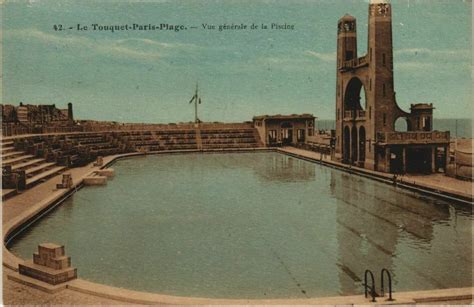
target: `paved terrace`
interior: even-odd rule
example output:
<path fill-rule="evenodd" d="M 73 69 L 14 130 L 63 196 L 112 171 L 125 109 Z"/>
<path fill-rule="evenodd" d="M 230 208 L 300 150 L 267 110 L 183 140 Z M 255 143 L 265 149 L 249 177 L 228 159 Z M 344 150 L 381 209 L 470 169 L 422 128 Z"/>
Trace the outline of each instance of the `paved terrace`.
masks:
<path fill-rule="evenodd" d="M 332 304 L 368 304 L 369 300 L 360 295 L 356 296 L 349 296 L 291 300 L 233 300 L 179 297 L 133 291 L 98 284 L 79 279 L 69 282 L 66 289 L 54 294 L 50 294 L 15 282 L 5 278 L 6 274 L 12 273 L 18 270 L 18 266 L 23 260 L 10 253 L 4 246 L 3 251 L 3 290 L 4 304 L 122 304 L 126 302 L 137 304 Z M 3 203 L 3 232 L 4 240 L 12 229 L 22 224 L 30 218 L 62 197 L 68 191 L 56 189 L 56 184 L 61 181 L 62 175 L 58 175 L 45 182 L 9 199 Z M 396 301 L 391 303 L 406 304 L 420 303 L 455 304 L 471 304 L 473 288 L 462 288 L 427 291 L 406 292 L 394 294 Z M 412 180 L 441 189 L 446 189 L 457 192 L 472 195 L 471 183 L 434 175 L 429 177 L 405 176 L 405 180 Z M 90 173 L 99 169 L 91 164 L 82 167 L 72 169 L 68 171 L 72 176 L 74 184 L 78 185 Z M 309 151 L 292 148 L 281 148 L 280 151 L 316 160 L 320 160 L 320 154 Z M 120 157 L 136 155 L 136 153 L 110 156 L 104 158 L 105 165 Z M 379 297 L 377 304 L 390 303 Z M 327 158 L 323 158 L 325 162 L 332 163 Z M 80 267 L 77 273 L 80 277 Z M 384 175 L 389 179 L 390 175 Z"/>
<path fill-rule="evenodd" d="M 420 175 L 403 175 L 397 177 L 397 184 L 402 185 L 409 185 L 415 187 L 428 188 L 434 191 L 438 191 L 442 193 L 457 195 L 467 199 L 473 199 L 473 186 L 472 182 L 449 177 L 439 173 L 440 174 Z M 389 174 L 365 169 L 333 161 L 330 160 L 330 156 L 311 151 L 290 147 L 277 148 L 281 152 L 317 161 L 321 161 L 326 164 L 331 165 L 348 170 L 374 176 L 389 181 L 393 181 L 393 174 Z"/>

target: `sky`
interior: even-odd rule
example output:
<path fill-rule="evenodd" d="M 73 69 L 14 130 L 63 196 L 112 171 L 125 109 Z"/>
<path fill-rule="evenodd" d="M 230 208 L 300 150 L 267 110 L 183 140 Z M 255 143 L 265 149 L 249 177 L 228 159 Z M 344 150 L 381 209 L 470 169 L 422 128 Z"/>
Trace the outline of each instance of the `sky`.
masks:
<path fill-rule="evenodd" d="M 55 104 L 62 109 L 72 101 L 76 118 L 81 119 L 166 123 L 193 121 L 195 108 L 189 103 L 198 81 L 202 103 L 199 107 L 199 118 L 204 121 L 240 122 L 250 120 L 256 115 L 310 113 L 321 119 L 334 119 L 335 101 L 337 20 L 347 12 L 357 18 L 359 57 L 366 53 L 368 0 L 259 0 L 87 1 L 31 0 L 27 1 L 5 1 L 3 5 L 2 44 L 3 72 L 2 100 L 4 104 Z M 399 106 L 407 112 L 411 103 L 434 102 L 436 118 L 470 118 L 472 112 L 471 93 L 471 0 L 392 0 L 395 87 Z M 163 24 L 186 26 L 187 30 L 144 30 L 101 31 L 92 29 L 92 25 Z M 202 25 L 233 24 L 259 25 L 257 30 L 207 30 Z M 270 29 L 272 23 L 292 25 L 293 29 Z M 77 31 L 77 24 L 88 26 L 88 30 Z M 269 29 L 260 29 L 262 23 L 268 25 Z"/>

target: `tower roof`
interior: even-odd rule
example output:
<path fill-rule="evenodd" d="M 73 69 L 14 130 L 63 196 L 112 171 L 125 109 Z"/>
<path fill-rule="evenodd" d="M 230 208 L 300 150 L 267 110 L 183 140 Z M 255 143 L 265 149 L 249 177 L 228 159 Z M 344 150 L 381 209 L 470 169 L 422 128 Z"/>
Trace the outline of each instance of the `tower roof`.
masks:
<path fill-rule="evenodd" d="M 378 4 L 385 3 L 389 4 L 391 2 L 388 0 L 370 0 L 370 4 Z"/>
<path fill-rule="evenodd" d="M 340 21 L 353 21 L 357 19 L 351 15 L 347 14 L 344 15 L 344 16 L 340 18 Z"/>

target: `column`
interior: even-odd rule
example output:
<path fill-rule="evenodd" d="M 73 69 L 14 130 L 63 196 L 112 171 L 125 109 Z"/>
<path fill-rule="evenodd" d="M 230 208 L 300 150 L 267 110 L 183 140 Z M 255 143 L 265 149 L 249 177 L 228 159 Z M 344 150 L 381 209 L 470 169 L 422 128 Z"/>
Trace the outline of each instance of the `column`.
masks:
<path fill-rule="evenodd" d="M 431 172 L 434 173 L 436 172 L 436 146 L 432 146 L 431 148 L 432 152 L 431 159 L 432 157 L 431 166 Z"/>
<path fill-rule="evenodd" d="M 402 171 L 404 175 L 406 172 L 406 147 L 404 146 L 402 150 Z"/>
<path fill-rule="evenodd" d="M 445 155 L 444 164 L 445 162 L 444 169 L 445 173 L 447 172 L 447 168 L 449 164 L 450 160 L 450 154 L 449 145 L 448 145 L 444 147 Z"/>

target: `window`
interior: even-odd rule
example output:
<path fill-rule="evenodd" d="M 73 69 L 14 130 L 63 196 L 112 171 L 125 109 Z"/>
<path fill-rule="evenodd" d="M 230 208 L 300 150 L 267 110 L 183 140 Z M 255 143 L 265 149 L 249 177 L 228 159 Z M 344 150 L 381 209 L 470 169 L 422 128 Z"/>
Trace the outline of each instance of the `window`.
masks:
<path fill-rule="evenodd" d="M 313 136 L 313 128 L 308 128 L 308 136 Z"/>
<path fill-rule="evenodd" d="M 353 59 L 353 51 L 346 51 L 345 55 L 345 59 L 346 61 L 349 60 Z"/>
<path fill-rule="evenodd" d="M 386 126 L 386 115 L 384 112 L 383 117 L 383 125 Z"/>
<path fill-rule="evenodd" d="M 369 107 L 369 121 L 371 119 L 371 115 L 372 111 L 371 107 Z"/>
<path fill-rule="evenodd" d="M 298 129 L 297 132 L 297 141 L 300 142 L 304 142 L 305 138 L 305 129 Z"/>
<path fill-rule="evenodd" d="M 340 120 L 340 110 L 338 107 L 337 112 L 337 120 Z"/>
<path fill-rule="evenodd" d="M 384 52 L 382 55 L 382 65 L 385 66 L 386 66 L 386 57 Z"/>
<path fill-rule="evenodd" d="M 383 97 L 386 97 L 386 87 L 384 82 L 383 86 L 382 91 L 383 89 Z"/>
<path fill-rule="evenodd" d="M 372 80 L 370 77 L 369 82 L 369 91 L 372 91 Z"/>
<path fill-rule="evenodd" d="M 275 130 L 269 130 L 269 136 L 268 134 L 269 139 L 269 143 L 273 143 L 277 141 L 277 131 Z"/>

